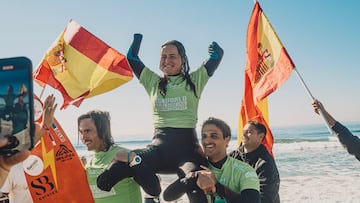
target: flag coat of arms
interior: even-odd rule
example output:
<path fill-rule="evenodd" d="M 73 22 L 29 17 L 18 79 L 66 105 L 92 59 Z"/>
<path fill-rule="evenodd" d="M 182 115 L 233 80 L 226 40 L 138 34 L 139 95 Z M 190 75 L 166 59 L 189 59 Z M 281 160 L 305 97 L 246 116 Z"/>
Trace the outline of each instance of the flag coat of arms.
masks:
<path fill-rule="evenodd" d="M 85 169 L 75 149 L 60 125 L 55 118 L 54 121 L 48 132 L 43 135 L 40 141 L 31 151 L 31 155 L 23 163 L 25 175 L 29 190 L 33 200 L 36 203 L 60 202 L 75 203 L 90 203 L 94 201 L 88 182 Z M 42 105 L 41 101 L 35 96 L 35 109 L 36 114 L 36 120 L 41 121 L 42 118 L 40 108 Z"/>
<path fill-rule="evenodd" d="M 263 143 L 268 150 L 272 155 L 273 137 L 268 125 L 268 113 L 267 96 L 269 95 L 277 89 L 290 77 L 291 73 L 295 66 L 273 28 L 261 8 L 259 2 L 256 1 L 248 27 L 246 43 L 246 59 L 244 93 L 242 100 L 239 123 L 238 138 L 240 144 L 242 137 L 242 129 L 248 120 L 254 120 L 263 123 L 266 127 L 268 132 L 263 142 Z"/>
<path fill-rule="evenodd" d="M 118 87 L 131 80 L 133 76 L 132 72 L 126 57 L 106 44 L 101 40 L 74 21 L 71 20 L 65 29 L 55 41 L 46 53 L 33 75 L 34 79 L 42 86 L 48 85 L 60 91 L 64 99 L 64 103 L 61 108 L 66 108 L 70 103 L 78 107 L 84 99 L 104 93 Z"/>

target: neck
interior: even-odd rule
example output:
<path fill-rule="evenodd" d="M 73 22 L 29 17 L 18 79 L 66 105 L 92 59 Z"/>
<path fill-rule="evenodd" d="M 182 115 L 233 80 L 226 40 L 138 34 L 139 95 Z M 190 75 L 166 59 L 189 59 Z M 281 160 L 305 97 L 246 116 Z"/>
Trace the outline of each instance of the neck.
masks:
<path fill-rule="evenodd" d="M 254 147 L 248 146 L 244 146 L 244 151 L 245 153 L 249 153 L 257 149 L 258 147 L 259 146 Z"/>
<path fill-rule="evenodd" d="M 212 165 L 217 168 L 220 169 L 227 159 L 227 158 L 226 154 L 222 159 L 216 161 L 210 160 L 209 160 Z"/>
<path fill-rule="evenodd" d="M 97 151 L 97 152 L 104 151 L 104 152 L 109 151 L 107 150 L 111 147 L 110 146 L 106 146 L 105 142 L 103 145 L 101 145 Z"/>

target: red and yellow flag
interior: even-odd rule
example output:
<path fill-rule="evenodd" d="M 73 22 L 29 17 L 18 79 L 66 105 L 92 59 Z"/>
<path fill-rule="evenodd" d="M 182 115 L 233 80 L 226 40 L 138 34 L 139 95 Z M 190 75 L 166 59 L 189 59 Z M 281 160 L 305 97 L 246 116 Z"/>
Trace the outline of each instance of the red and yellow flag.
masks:
<path fill-rule="evenodd" d="M 49 125 L 49 132 L 45 133 L 41 138 L 41 141 L 32 149 L 31 154 L 23 163 L 25 175 L 29 190 L 33 200 L 36 203 L 60 202 L 79 203 L 92 203 L 94 200 L 88 182 L 85 169 L 81 162 L 75 149 L 57 120 L 55 119 L 51 127 Z M 35 97 L 35 110 L 36 114 L 35 118 L 37 122 L 41 122 L 42 116 L 42 104 L 40 100 Z"/>
<path fill-rule="evenodd" d="M 259 2 L 256 1 L 248 27 L 246 46 L 247 52 L 246 59 L 244 93 L 241 107 L 238 138 L 240 144 L 242 137 L 242 129 L 248 120 L 255 120 L 263 123 L 267 128 L 268 132 L 263 143 L 272 155 L 273 137 L 268 125 L 268 113 L 267 96 L 277 89 L 280 86 L 290 77 L 292 71 L 295 66 L 264 13 L 261 8 Z"/>
<path fill-rule="evenodd" d="M 65 29 L 46 53 L 37 69 L 33 75 L 34 79 L 42 86 L 47 84 L 60 91 L 65 102 L 61 108 L 66 108 L 70 103 L 78 107 L 84 99 L 100 94 L 104 93 L 118 87 L 131 80 L 133 75 L 127 60 L 125 56 L 115 50 L 81 26 L 74 21 L 71 20 Z"/>

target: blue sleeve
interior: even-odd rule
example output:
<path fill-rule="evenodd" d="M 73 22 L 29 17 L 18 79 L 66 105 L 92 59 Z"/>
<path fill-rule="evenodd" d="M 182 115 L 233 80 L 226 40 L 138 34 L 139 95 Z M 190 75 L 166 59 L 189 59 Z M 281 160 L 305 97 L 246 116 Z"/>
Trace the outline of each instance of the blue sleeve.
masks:
<path fill-rule="evenodd" d="M 138 56 L 140 46 L 142 39 L 142 35 L 140 34 L 134 34 L 134 38 L 132 43 L 128 51 L 127 55 L 127 59 L 129 63 L 132 70 L 138 79 L 140 78 L 141 73 L 145 66 Z"/>

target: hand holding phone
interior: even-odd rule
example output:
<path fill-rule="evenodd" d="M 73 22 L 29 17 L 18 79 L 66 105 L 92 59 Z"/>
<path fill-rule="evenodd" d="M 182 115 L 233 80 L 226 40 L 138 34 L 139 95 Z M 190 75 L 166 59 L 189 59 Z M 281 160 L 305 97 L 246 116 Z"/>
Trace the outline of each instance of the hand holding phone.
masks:
<path fill-rule="evenodd" d="M 31 60 L 25 57 L 16 57 L 10 58 L 0 59 L 0 138 L 8 138 L 8 145 L 0 147 L 0 155 L 10 156 L 22 150 L 32 150 L 34 143 L 34 115 L 33 92 L 32 67 Z"/>

